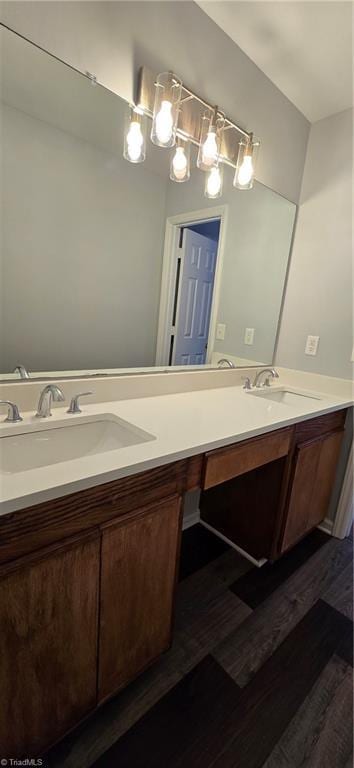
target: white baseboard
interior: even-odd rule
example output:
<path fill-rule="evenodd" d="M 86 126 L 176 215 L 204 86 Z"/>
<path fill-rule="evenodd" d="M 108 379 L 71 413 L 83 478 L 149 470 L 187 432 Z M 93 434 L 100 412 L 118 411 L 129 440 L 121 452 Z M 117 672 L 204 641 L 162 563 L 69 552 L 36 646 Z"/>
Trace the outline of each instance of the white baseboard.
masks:
<path fill-rule="evenodd" d="M 326 517 L 318 527 L 321 530 L 326 533 L 330 535 L 332 535 L 333 531 L 334 522 L 331 520 L 327 518 Z"/>
<path fill-rule="evenodd" d="M 200 522 L 200 515 L 199 510 L 196 510 L 191 513 L 187 515 L 184 515 L 183 520 L 182 530 L 185 530 Z"/>

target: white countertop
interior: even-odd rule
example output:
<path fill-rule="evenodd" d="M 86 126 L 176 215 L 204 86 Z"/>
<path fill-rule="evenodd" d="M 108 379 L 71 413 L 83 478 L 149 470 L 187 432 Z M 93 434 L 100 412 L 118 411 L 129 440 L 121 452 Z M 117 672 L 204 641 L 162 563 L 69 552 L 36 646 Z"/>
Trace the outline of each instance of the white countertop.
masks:
<path fill-rule="evenodd" d="M 239 386 L 235 386 L 91 404 L 82 404 L 82 415 L 67 417 L 66 408 L 55 408 L 52 418 L 46 421 L 46 427 L 50 427 L 61 420 L 71 418 L 77 422 L 84 418 L 109 414 L 127 421 L 153 435 L 154 440 L 123 448 L 85 456 L 72 460 L 16 473 L 0 475 L 1 496 L 0 505 L 0 516 L 17 510 L 90 487 L 236 442 L 301 421 L 353 405 L 352 397 L 304 389 L 290 384 L 289 380 L 280 380 L 282 384 L 272 385 L 272 390 L 287 388 L 320 398 L 316 400 L 305 399 L 298 405 L 290 406 L 256 397 Z M 33 412 L 23 413 L 23 423 L 11 425 L 0 422 L 0 438 L 39 428 Z"/>

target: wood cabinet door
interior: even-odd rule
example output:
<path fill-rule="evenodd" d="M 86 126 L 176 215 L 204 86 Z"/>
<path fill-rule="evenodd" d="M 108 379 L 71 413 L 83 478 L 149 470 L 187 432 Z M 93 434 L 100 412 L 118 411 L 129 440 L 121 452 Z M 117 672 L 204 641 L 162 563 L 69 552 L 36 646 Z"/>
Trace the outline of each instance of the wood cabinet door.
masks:
<path fill-rule="evenodd" d="M 99 563 L 99 535 L 95 534 L 66 541 L 1 567 L 0 572 L 0 757 L 35 757 L 57 740 L 96 705 L 97 632 Z"/>
<path fill-rule="evenodd" d="M 327 512 L 333 486 L 343 431 L 339 431 L 302 444 L 297 447 L 294 462 L 294 470 L 290 486 L 285 528 L 282 542 L 281 551 L 288 549 L 325 518 Z"/>
<path fill-rule="evenodd" d="M 343 432 L 339 431 L 328 436 L 322 442 L 317 469 L 316 484 L 313 490 L 311 505 L 309 510 L 308 527 L 311 528 L 319 524 L 325 517 L 327 513 L 333 488 L 341 445 L 343 437 Z"/>
<path fill-rule="evenodd" d="M 121 519 L 105 526 L 102 532 L 100 634 L 99 657 L 99 701 L 107 698 L 127 683 L 170 646 L 171 639 L 174 597 L 181 526 L 181 506 L 179 497 L 174 497 L 136 513 L 128 519 Z"/>

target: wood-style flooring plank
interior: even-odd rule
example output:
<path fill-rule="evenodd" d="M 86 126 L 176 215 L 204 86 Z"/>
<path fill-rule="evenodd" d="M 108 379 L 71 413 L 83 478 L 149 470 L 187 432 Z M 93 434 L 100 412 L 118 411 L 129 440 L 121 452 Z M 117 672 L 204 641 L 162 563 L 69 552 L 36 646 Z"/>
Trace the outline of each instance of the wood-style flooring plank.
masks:
<path fill-rule="evenodd" d="M 349 666 L 353 667 L 353 624 L 351 621 L 351 632 L 345 633 L 342 638 L 341 642 L 338 648 L 338 654 Z"/>
<path fill-rule="evenodd" d="M 352 545 L 350 541 L 341 541 L 332 539 L 319 550 L 261 605 L 232 633 L 214 649 L 213 655 L 240 686 L 246 685 L 261 666 L 271 655 L 311 607 L 350 563 L 352 558 Z"/>
<path fill-rule="evenodd" d="M 185 768 L 193 766 L 185 752 L 189 753 L 194 742 L 203 739 L 206 728 L 220 729 L 228 712 L 234 705 L 240 691 L 218 664 L 209 655 L 201 662 L 157 704 L 105 754 L 94 764 L 94 768 L 110 768 L 115 765 L 121 768 L 170 768 L 181 761 Z"/>
<path fill-rule="evenodd" d="M 227 551 L 230 547 L 199 523 L 184 531 L 182 539 L 180 560 L 179 579 L 181 580 L 187 577 Z"/>
<path fill-rule="evenodd" d="M 333 656 L 327 665 L 264 765 L 263 768 L 301 768 L 345 768 L 352 753 L 352 669 L 338 657 Z"/>
<path fill-rule="evenodd" d="M 268 563 L 260 569 L 256 567 L 236 580 L 230 587 L 231 591 L 252 608 L 255 608 L 265 600 L 295 572 L 299 568 L 314 555 L 314 553 L 330 540 L 330 536 L 317 529 L 274 563 Z"/>
<path fill-rule="evenodd" d="M 320 599 L 310 610 L 242 692 L 230 719 L 227 733 L 225 728 L 225 746 L 216 758 L 210 762 L 207 768 L 261 768 L 281 737 L 338 647 L 343 633 L 351 632 L 349 620 Z M 197 762 L 193 768 L 203 768 Z"/>
<path fill-rule="evenodd" d="M 352 669 L 348 668 L 343 683 L 337 691 L 329 706 L 328 716 L 322 727 L 317 743 L 309 761 L 310 768 L 345 768 L 349 760 L 353 758 L 353 735 L 352 731 L 353 715 L 353 705 L 352 696 L 353 692 L 352 675 Z"/>
<path fill-rule="evenodd" d="M 252 680 L 246 688 L 240 690 L 208 657 L 165 696 L 104 756 L 95 764 L 95 768 L 103 768 L 114 765 L 124 768 L 222 768 L 261 768 L 334 653 L 343 633 L 348 631 L 348 619 L 324 602 L 319 600 Z"/>
<path fill-rule="evenodd" d="M 354 763 L 353 754 L 353 752 L 348 758 L 348 759 L 344 767 L 345 768 L 353 768 Z"/>
<path fill-rule="evenodd" d="M 190 638 L 192 642 L 197 644 L 201 652 L 200 658 L 210 652 L 223 639 L 235 630 L 252 612 L 250 608 L 228 590 L 207 569 L 203 569 L 188 578 L 179 585 L 176 603 L 176 617 L 175 626 L 177 631 L 181 631 Z"/>
<path fill-rule="evenodd" d="M 230 548 L 228 551 L 210 563 L 207 567 L 210 573 L 227 588 L 243 575 L 253 569 L 253 565 L 248 560 L 237 553 L 234 549 Z"/>
<path fill-rule="evenodd" d="M 349 564 L 345 570 L 334 581 L 327 591 L 323 595 L 323 599 L 352 620 L 353 620 L 353 565 Z"/>

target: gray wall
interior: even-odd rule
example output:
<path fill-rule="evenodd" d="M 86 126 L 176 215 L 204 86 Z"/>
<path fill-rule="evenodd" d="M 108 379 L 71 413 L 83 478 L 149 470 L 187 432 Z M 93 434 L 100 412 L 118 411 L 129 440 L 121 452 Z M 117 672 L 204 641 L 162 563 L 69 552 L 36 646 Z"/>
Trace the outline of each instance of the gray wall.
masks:
<path fill-rule="evenodd" d="M 95 73 L 100 82 L 128 100 L 132 100 L 135 73 L 140 65 L 145 64 L 155 71 L 175 70 L 187 84 L 213 103 L 217 100 L 220 106 L 233 118 L 246 128 L 255 132 L 262 142 L 257 177 L 263 183 L 297 203 L 299 196 L 309 125 L 304 117 L 235 44 L 194 2 L 33 2 L 2 2 L 1 19 L 12 28 L 79 69 Z"/>
<path fill-rule="evenodd" d="M 209 200 L 204 197 L 204 173 L 195 171 L 187 184 L 170 183 L 167 192 L 167 216 L 223 205 L 227 204 L 227 223 L 224 256 L 217 321 L 226 325 L 225 339 L 221 341 L 215 340 L 213 349 L 217 352 L 268 364 L 273 360 L 277 330 L 296 210 L 295 205 L 257 182 L 250 192 L 236 190 L 232 185 L 233 172 L 227 166 L 224 170 L 224 192 L 219 200 Z M 255 328 L 254 345 L 244 345 L 245 327 Z"/>
<path fill-rule="evenodd" d="M 277 363 L 282 366 L 345 378 L 351 378 L 353 369 L 350 361 L 353 345 L 352 206 L 352 111 L 348 110 L 312 124 L 305 166 L 298 219 L 276 358 Z M 304 351 L 307 334 L 320 336 L 319 354 L 315 357 L 305 355 Z"/>
<path fill-rule="evenodd" d="M 11 107 L 3 106 L 2 125 L 2 268 L 0 354 L 2 372 L 10 371 L 21 360 L 31 370 L 49 370 L 154 365 L 161 273 L 161 247 L 164 229 L 166 180 L 144 168 L 127 163 L 122 156 L 109 153 L 66 132 Z"/>

